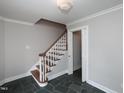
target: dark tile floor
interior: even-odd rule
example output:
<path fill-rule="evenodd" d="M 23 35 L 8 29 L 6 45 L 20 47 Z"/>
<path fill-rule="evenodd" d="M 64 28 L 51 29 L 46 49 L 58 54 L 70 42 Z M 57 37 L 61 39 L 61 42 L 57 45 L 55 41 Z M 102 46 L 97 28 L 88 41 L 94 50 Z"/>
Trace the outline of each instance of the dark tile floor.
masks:
<path fill-rule="evenodd" d="M 8 90 L 6 91 L 0 91 L 0 93 L 106 93 L 102 91 L 86 83 L 87 82 L 81 83 L 81 76 L 80 72 L 82 71 L 79 70 L 77 71 L 75 71 L 73 75 L 68 75 L 66 74 L 57 78 L 53 80 L 49 81 L 49 83 L 46 87 L 42 88 L 39 87 L 32 77 L 33 76 L 29 76 L 18 80 L 13 81 L 3 85 L 3 87 L 8 87 Z"/>

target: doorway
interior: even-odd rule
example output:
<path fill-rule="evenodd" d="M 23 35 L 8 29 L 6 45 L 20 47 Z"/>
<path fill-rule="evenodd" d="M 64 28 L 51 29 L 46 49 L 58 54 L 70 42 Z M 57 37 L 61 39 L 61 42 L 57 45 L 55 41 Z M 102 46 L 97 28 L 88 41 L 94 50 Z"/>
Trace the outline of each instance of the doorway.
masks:
<path fill-rule="evenodd" d="M 81 52 L 82 51 L 81 47 L 82 49 L 81 44 L 81 31 L 76 31 L 74 32 L 73 33 L 73 70 L 74 76 L 81 80 L 82 75 L 81 71 L 82 72 L 81 68 L 82 66 L 81 67 L 82 63 L 81 55 L 82 57 Z"/>
<path fill-rule="evenodd" d="M 84 82 L 88 80 L 88 26 L 81 26 L 83 27 L 72 28 L 68 29 L 68 74 L 73 74 L 73 67 L 74 63 L 73 60 L 74 62 L 73 57 L 74 59 L 73 55 L 74 57 L 73 52 L 74 54 L 73 45 L 73 33 L 77 31 L 80 31 L 81 33 L 81 69 L 82 67 L 81 71 L 82 75 L 81 77 L 82 77 L 81 81 Z"/>

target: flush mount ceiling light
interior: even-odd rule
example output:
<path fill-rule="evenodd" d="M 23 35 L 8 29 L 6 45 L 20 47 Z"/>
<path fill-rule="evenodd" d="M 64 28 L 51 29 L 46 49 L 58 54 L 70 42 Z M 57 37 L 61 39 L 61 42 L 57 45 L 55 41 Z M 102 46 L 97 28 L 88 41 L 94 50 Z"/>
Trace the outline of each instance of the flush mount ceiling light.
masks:
<path fill-rule="evenodd" d="M 59 9 L 63 12 L 68 12 L 72 9 L 73 5 L 73 1 L 71 0 L 57 0 L 57 5 Z"/>

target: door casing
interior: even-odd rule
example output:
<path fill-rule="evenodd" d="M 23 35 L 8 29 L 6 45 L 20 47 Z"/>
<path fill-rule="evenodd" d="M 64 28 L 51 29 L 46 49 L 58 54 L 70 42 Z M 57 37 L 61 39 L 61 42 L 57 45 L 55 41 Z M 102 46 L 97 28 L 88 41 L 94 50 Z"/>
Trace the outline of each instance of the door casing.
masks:
<path fill-rule="evenodd" d="M 78 31 L 80 30 L 81 32 L 81 40 L 82 54 L 82 82 L 89 80 L 88 79 L 88 25 L 84 26 L 72 29 L 68 29 L 68 74 L 73 74 L 73 32 Z"/>

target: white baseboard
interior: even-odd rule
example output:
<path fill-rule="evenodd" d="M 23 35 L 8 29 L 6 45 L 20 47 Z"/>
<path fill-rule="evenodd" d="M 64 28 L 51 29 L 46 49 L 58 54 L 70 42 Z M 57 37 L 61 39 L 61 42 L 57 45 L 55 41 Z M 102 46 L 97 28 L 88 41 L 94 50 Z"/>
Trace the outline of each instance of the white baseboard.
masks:
<path fill-rule="evenodd" d="M 56 78 L 69 72 L 66 70 L 63 71 L 59 72 L 59 73 L 48 76 L 48 79 L 51 80 Z"/>
<path fill-rule="evenodd" d="M 31 75 L 31 73 L 29 72 L 27 73 L 26 73 L 12 77 L 7 78 L 1 81 L 0 82 L 0 86 L 8 82 L 10 82 L 24 77 Z M 48 76 L 48 79 L 51 80 L 56 78 L 69 72 L 67 70 L 63 70 L 65 71 L 62 71 L 56 74 Z"/>
<path fill-rule="evenodd" d="M 81 65 L 77 65 L 76 67 L 75 65 L 73 71 L 75 71 L 81 68 Z"/>
<path fill-rule="evenodd" d="M 90 80 L 89 80 L 86 82 L 93 86 L 107 93 L 119 93 L 106 87 L 95 82 Z"/>
<path fill-rule="evenodd" d="M 1 81 L 0 80 L 0 85 L 2 85 L 9 82 L 22 78 L 28 76 L 32 74 L 29 73 L 26 73 L 19 75 L 7 78 Z"/>

